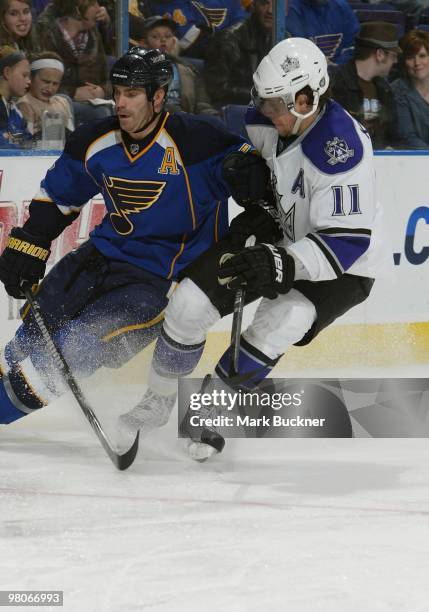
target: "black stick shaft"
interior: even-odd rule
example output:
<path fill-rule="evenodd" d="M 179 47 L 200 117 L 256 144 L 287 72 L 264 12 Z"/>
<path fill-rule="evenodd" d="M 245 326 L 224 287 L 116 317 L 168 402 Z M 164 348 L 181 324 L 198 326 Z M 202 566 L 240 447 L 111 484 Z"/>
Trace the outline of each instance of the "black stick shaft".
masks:
<path fill-rule="evenodd" d="M 239 288 L 236 292 L 234 304 L 232 328 L 231 329 L 231 351 L 232 355 L 231 358 L 230 375 L 235 376 L 238 372 L 241 331 L 243 312 L 245 301 L 245 292 L 244 288 Z"/>
<path fill-rule="evenodd" d="M 32 294 L 30 288 L 22 288 L 28 303 L 31 311 L 48 349 L 57 367 L 71 391 L 76 400 L 96 434 L 111 460 L 119 470 L 127 469 L 133 462 L 138 450 L 138 433 L 131 448 L 122 455 L 115 452 L 112 445 L 106 435 L 97 417 L 90 406 L 89 406 L 79 385 L 72 373 L 61 351 L 55 344 L 46 325 L 39 306 Z"/>
<path fill-rule="evenodd" d="M 230 376 L 235 376 L 238 374 L 239 362 L 240 342 L 243 312 L 245 304 L 245 299 L 246 293 L 244 287 L 239 287 L 236 292 L 235 296 L 233 312 L 233 319 L 231 331 L 231 338 L 230 342 L 231 348 L 231 353 Z M 256 241 L 255 235 L 252 235 L 247 238 L 245 246 L 249 247 L 254 245 Z"/>

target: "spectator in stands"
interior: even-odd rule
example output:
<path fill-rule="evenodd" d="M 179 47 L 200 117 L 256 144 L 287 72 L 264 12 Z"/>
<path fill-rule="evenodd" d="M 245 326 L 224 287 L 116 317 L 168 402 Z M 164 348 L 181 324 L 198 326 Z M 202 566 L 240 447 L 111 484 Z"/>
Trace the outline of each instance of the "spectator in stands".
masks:
<path fill-rule="evenodd" d="M 400 46 L 403 52 L 402 71 L 402 77 L 393 82 L 392 87 L 397 107 L 399 122 L 399 130 L 406 147 L 414 149 L 429 149 L 429 33 L 425 31 L 411 30 L 400 41 Z"/>
<path fill-rule="evenodd" d="M 217 34 L 212 40 L 208 46 L 205 63 L 205 70 L 206 88 L 215 105 L 220 107 L 227 104 L 248 104 L 250 97 L 250 92 L 253 82 L 253 74 L 263 57 L 268 53 L 272 46 L 272 0 L 254 0 L 251 14 L 244 22 Z"/>
<path fill-rule="evenodd" d="M 76 126 L 85 121 L 106 117 L 112 114 L 111 95 L 111 89 L 108 77 L 108 64 L 100 33 L 97 27 L 97 16 L 101 7 L 96 0 L 52 0 L 40 17 L 37 26 L 39 36 L 45 50 L 53 51 L 60 55 L 65 67 L 64 77 L 61 86 L 60 91 L 70 96 L 73 100 Z"/>
<path fill-rule="evenodd" d="M 330 62 L 337 64 L 343 64 L 352 58 L 355 38 L 359 31 L 359 22 L 352 8 L 347 0 L 290 0 L 286 21 L 286 31 L 290 36 L 308 38 L 312 40 L 322 51 Z"/>
<path fill-rule="evenodd" d="M 205 88 L 202 78 L 190 63 L 177 56 L 181 51 L 175 34 L 176 28 L 175 22 L 167 17 L 153 16 L 143 21 L 142 33 L 139 38 L 139 44 L 152 49 L 162 49 L 172 62 L 173 72 L 173 79 L 168 90 L 166 108 L 171 112 L 180 110 L 197 114 L 204 113 L 218 115 L 218 111 L 212 106 Z"/>
<path fill-rule="evenodd" d="M 32 10 L 32 4 L 31 0 L 0 0 L 0 44 L 14 47 L 15 49 L 30 53 L 40 49 L 35 30 L 33 27 Z"/>
<path fill-rule="evenodd" d="M 25 120 L 13 101 L 15 97 L 23 96 L 27 90 L 30 84 L 30 64 L 24 53 L 9 46 L 2 46 L 0 49 L 0 147 L 7 148 L 23 147 L 31 143 L 31 135 L 27 128 Z"/>
<path fill-rule="evenodd" d="M 397 129 L 397 115 L 392 90 L 386 79 L 392 67 L 397 63 L 398 55 L 401 51 L 399 47 L 397 29 L 394 24 L 381 22 L 366 22 L 361 24 L 360 36 L 356 38 L 354 58 L 344 65 L 332 67 L 330 71 L 332 94 L 337 101 L 366 127 L 372 139 L 374 148 L 381 148 L 399 146 L 399 135 Z"/>
<path fill-rule="evenodd" d="M 40 140 L 42 136 L 42 124 L 44 112 L 59 113 L 62 117 L 66 132 L 69 133 L 74 130 L 74 123 L 72 114 L 71 103 L 67 97 L 57 94 L 64 72 L 64 66 L 59 55 L 53 52 L 44 52 L 32 57 L 31 66 L 31 82 L 29 90 L 17 103 L 18 107 L 26 120 L 28 129 L 35 140 Z"/>
<path fill-rule="evenodd" d="M 193 2 L 186 0 L 147 0 L 148 8 L 152 14 L 168 15 L 177 23 L 177 35 L 182 54 L 192 57 L 205 58 L 207 44 L 212 36 L 218 32 L 243 21 L 248 16 L 239 0 L 208 0 Z"/>
<path fill-rule="evenodd" d="M 110 68 L 116 60 L 115 54 L 116 50 L 115 43 L 115 4 L 113 0 L 98 0 L 99 9 L 96 15 L 97 26 L 101 35 L 105 52 L 109 56 L 107 60 L 110 60 Z"/>

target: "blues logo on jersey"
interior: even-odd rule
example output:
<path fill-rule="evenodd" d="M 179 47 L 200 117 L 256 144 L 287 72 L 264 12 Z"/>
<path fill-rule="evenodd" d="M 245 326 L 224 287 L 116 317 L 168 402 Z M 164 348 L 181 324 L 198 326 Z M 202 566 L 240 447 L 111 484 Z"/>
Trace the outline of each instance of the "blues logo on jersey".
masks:
<path fill-rule="evenodd" d="M 167 182 L 155 181 L 143 181 L 135 180 L 131 181 L 116 177 L 103 177 L 106 193 L 107 191 L 116 212 L 110 212 L 110 218 L 112 225 L 119 235 L 129 235 L 134 229 L 134 225 L 129 218 L 130 215 L 137 214 L 153 205 L 159 198 Z"/>

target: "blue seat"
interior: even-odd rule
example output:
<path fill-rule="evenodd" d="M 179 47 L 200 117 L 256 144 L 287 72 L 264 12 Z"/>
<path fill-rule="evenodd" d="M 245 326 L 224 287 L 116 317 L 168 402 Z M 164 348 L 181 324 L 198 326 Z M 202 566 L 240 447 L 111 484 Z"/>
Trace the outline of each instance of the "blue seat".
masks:
<path fill-rule="evenodd" d="M 247 105 L 237 105 L 232 104 L 224 106 L 221 110 L 222 114 L 222 118 L 226 126 L 230 131 L 246 138 L 248 138 L 248 136 L 245 125 L 245 114 L 247 109 Z"/>

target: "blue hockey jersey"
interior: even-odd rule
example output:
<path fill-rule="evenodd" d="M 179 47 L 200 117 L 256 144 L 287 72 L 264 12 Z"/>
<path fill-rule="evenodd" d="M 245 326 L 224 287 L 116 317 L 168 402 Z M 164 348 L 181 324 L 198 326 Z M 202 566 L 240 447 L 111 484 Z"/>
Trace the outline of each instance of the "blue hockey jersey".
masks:
<path fill-rule="evenodd" d="M 177 25 L 177 36 L 180 41 L 192 27 L 197 27 L 205 30 L 209 29 L 213 31 L 217 31 L 233 25 L 244 20 L 248 15 L 242 6 L 240 0 L 205 0 L 201 1 L 193 0 L 172 0 L 167 3 L 160 1 L 157 2 L 153 0 L 149 3 L 154 14 L 167 15 L 173 19 Z"/>
<path fill-rule="evenodd" d="M 32 201 L 49 205 L 55 204 L 66 215 L 80 210 L 86 202 L 99 193 L 103 195 L 107 211 L 102 223 L 92 231 L 90 237 L 97 249 L 109 258 L 129 262 L 164 278 L 176 279 L 181 270 L 224 235 L 228 222 L 227 202 L 229 191 L 221 176 L 222 162 L 227 154 L 234 151 L 249 151 L 252 147 L 244 139 L 227 131 L 218 119 L 178 113 L 173 115 L 166 113 L 159 120 L 155 129 L 144 140 L 134 141 L 120 129 L 118 119 L 111 117 L 94 124 L 79 127 L 69 139 L 62 154 L 41 183 L 41 191 Z"/>
<path fill-rule="evenodd" d="M 286 20 L 286 30 L 291 36 L 309 38 L 321 49 L 328 59 L 334 63 L 341 64 L 346 62 L 352 57 L 354 48 L 354 40 L 360 29 L 358 20 L 353 10 L 347 0 L 290 0 L 289 8 Z"/>

